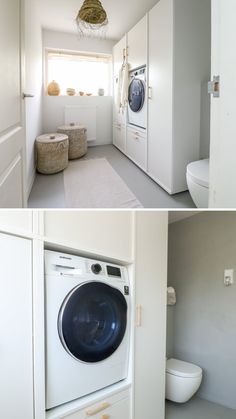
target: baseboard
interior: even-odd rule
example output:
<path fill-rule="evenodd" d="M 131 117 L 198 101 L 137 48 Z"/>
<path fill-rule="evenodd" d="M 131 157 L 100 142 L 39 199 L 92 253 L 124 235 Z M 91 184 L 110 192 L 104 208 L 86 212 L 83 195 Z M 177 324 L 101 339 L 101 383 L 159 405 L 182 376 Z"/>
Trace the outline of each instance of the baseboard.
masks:
<path fill-rule="evenodd" d="M 27 201 L 28 199 L 30 194 L 34 183 L 35 182 L 36 174 L 36 166 L 35 166 L 33 171 L 32 172 L 30 177 L 30 181 L 28 182 L 27 189 Z"/>

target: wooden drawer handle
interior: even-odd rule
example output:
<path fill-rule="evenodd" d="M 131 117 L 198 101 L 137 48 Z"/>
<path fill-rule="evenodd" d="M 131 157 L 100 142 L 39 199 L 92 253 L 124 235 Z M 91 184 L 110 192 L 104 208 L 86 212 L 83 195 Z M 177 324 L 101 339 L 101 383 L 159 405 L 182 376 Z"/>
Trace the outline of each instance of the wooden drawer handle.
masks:
<path fill-rule="evenodd" d="M 96 408 L 87 410 L 86 412 L 86 416 L 88 416 L 88 417 L 96 415 L 96 414 L 101 412 L 101 411 L 106 409 L 111 406 L 110 405 L 110 404 L 106 402 L 103 403 Z"/>
<path fill-rule="evenodd" d="M 137 305 L 136 308 L 136 327 L 141 327 L 142 323 L 142 307 L 141 305 Z"/>

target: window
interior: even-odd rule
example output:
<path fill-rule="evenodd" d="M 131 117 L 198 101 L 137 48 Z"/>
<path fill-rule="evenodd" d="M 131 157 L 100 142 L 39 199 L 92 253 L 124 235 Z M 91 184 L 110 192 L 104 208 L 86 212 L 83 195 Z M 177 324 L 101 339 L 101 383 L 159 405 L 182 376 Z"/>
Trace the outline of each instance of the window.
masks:
<path fill-rule="evenodd" d="M 76 90 L 76 94 L 83 92 L 86 94 L 98 95 L 98 89 L 104 89 L 106 95 L 111 95 L 111 70 L 112 62 L 111 55 L 96 54 L 90 53 L 75 53 L 63 51 L 47 51 L 46 53 L 46 85 L 47 85 L 54 80 L 60 85 L 61 95 L 66 95 L 67 88 L 72 88 Z"/>

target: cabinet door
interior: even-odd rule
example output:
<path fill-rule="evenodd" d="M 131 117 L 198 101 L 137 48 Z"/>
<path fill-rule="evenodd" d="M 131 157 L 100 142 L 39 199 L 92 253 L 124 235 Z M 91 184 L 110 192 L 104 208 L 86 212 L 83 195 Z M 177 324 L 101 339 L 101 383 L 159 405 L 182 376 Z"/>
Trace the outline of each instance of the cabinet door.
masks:
<path fill-rule="evenodd" d="M 45 233 L 48 241 L 55 241 L 62 245 L 74 248 L 83 251 L 102 256 L 114 258 L 123 261 L 128 261 L 132 260 L 132 211 L 99 211 L 45 211 Z"/>
<path fill-rule="evenodd" d="M 144 16 L 144 18 L 136 24 L 134 28 L 129 31 L 128 36 L 128 58 L 130 69 L 135 69 L 139 67 L 147 65 L 147 16 Z"/>
<path fill-rule="evenodd" d="M 121 125 L 117 125 L 119 124 L 113 126 L 113 142 L 115 146 L 123 152 L 125 153 L 126 147 L 126 127 Z"/>
<path fill-rule="evenodd" d="M 1 417 L 5 419 L 34 419 L 33 404 L 33 391 L 32 328 L 32 260 L 31 242 L 27 240 L 6 235 L 0 233 L 1 263 L 1 269 L 0 282 L 2 294 L 0 309 L 0 325 L 1 333 L 0 342 L 1 362 L 0 385 L 1 390 L 0 395 Z"/>
<path fill-rule="evenodd" d="M 0 213 L 0 231 L 11 231 L 14 229 L 20 230 L 22 232 L 31 234 L 33 230 L 33 218 L 32 211 L 30 210 L 1 210 Z"/>
<path fill-rule="evenodd" d="M 165 353 L 166 331 L 166 300 L 167 278 L 167 246 L 168 212 L 153 212 L 143 211 L 136 214 L 136 224 L 135 287 L 137 310 L 139 313 L 136 320 L 139 327 L 136 328 L 135 337 L 135 380 L 134 384 L 135 410 L 134 415 L 135 419 L 153 418 L 164 419 L 165 393 Z"/>
<path fill-rule="evenodd" d="M 151 89 L 151 97 L 149 100 L 149 110 L 148 123 L 149 127 L 148 150 L 148 173 L 164 188 L 171 193 L 172 185 L 172 131 L 173 123 L 172 118 L 173 94 L 172 96 L 173 86 L 173 73 L 172 69 L 173 57 L 173 17 L 172 0 L 162 0 L 149 12 L 149 85 Z"/>
<path fill-rule="evenodd" d="M 124 58 L 126 54 L 126 46 L 127 48 L 126 41 L 126 35 L 114 46 L 113 51 L 113 62 L 114 76 L 116 76 L 118 75 L 124 60 Z"/>

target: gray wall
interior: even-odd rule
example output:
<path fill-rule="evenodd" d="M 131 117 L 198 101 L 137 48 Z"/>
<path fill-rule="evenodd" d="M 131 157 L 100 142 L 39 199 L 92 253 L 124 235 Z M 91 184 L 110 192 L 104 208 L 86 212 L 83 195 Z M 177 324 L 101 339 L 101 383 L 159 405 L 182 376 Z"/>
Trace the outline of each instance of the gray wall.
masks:
<path fill-rule="evenodd" d="M 168 345 L 168 351 L 173 350 L 173 355 L 177 358 L 185 361 L 192 362 L 202 367 L 204 371 L 204 380 L 199 392 L 199 396 L 226 406 L 236 409 L 236 212 L 204 212 L 185 220 L 171 224 L 169 230 L 169 285 L 174 286 L 177 292 L 177 305 L 172 308 L 173 312 L 169 318 L 169 327 L 173 327 L 172 342 L 169 338 Z M 223 283 L 223 274 L 225 268 L 235 268 L 235 284 L 231 287 L 225 287 Z"/>

